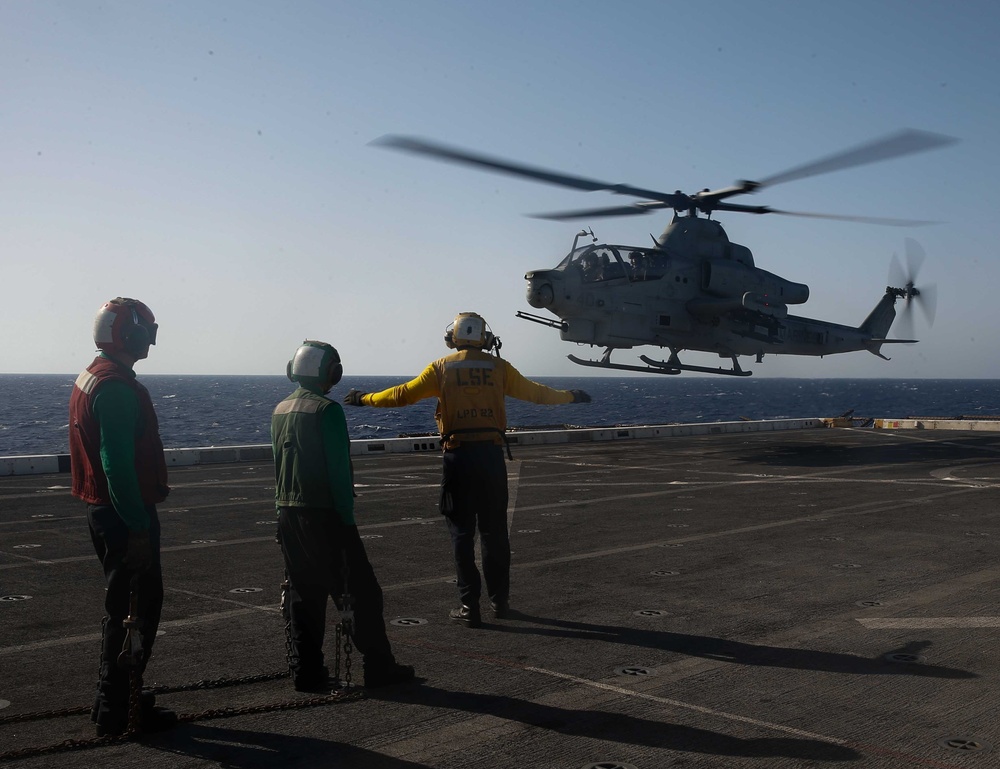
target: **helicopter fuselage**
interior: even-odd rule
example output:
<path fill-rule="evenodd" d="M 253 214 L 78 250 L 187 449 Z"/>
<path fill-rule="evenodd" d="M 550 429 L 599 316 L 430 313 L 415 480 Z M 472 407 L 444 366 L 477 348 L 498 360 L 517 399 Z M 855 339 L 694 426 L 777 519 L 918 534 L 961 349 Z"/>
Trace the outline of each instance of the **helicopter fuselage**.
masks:
<path fill-rule="evenodd" d="M 532 307 L 549 310 L 562 320 L 558 325 L 562 340 L 616 349 L 646 345 L 710 352 L 729 358 L 744 355 L 784 354 L 817 356 L 868 349 L 873 338 L 872 328 L 854 327 L 789 314 L 788 307 L 808 301 L 809 287 L 755 267 L 750 249 L 729 241 L 721 225 L 712 219 L 677 216 L 653 248 L 595 244 L 573 249 L 556 268 L 526 273 L 528 302 Z M 890 313 L 894 300 L 885 296 Z"/>
<path fill-rule="evenodd" d="M 932 286 L 916 288 L 916 272 L 924 258 L 918 244 L 907 238 L 908 277 L 903 276 L 902 287 L 890 286 L 866 320 L 858 328 L 788 314 L 788 308 L 807 301 L 809 288 L 756 267 L 749 248 L 730 242 L 721 225 L 710 217 L 717 213 L 774 214 L 911 227 L 928 222 L 781 210 L 769 206 L 734 203 L 731 199 L 783 183 L 955 144 L 956 138 L 910 128 L 755 180 L 742 180 L 724 188 L 674 193 L 551 170 L 408 136 L 384 136 L 373 143 L 405 152 L 583 192 L 603 192 L 635 199 L 633 203 L 540 214 L 536 217 L 558 221 L 641 215 L 673 209 L 673 219 L 652 249 L 596 244 L 577 249 L 579 238 L 593 231 L 580 231 L 569 255 L 555 268 L 527 273 L 527 298 L 532 307 L 550 310 L 559 320 L 518 311 L 517 316 L 559 330 L 563 340 L 606 347 L 599 362 L 568 356 L 581 365 L 667 374 L 689 371 L 747 376 L 737 363 L 740 355 L 786 354 L 819 356 L 865 349 L 882 358 L 881 345 L 916 341 L 885 338 L 895 316 L 895 300 L 904 299 L 904 318 L 909 318 L 912 300 L 917 300 L 932 323 L 936 299 Z M 613 349 L 650 345 L 670 348 L 669 360 L 655 361 L 641 355 L 646 368 L 610 362 Z M 677 354 L 685 349 L 715 353 L 732 361 L 731 369 L 682 364 Z"/>

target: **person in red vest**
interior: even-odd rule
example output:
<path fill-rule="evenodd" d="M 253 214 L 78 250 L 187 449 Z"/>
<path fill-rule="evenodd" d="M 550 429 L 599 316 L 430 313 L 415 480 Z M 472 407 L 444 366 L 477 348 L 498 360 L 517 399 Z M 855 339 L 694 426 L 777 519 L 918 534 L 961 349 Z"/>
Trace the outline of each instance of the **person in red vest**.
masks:
<path fill-rule="evenodd" d="M 163 590 L 160 556 L 160 525 L 155 506 L 168 495 L 166 464 L 155 411 L 148 391 L 136 379 L 133 364 L 147 357 L 150 345 L 155 344 L 158 326 L 150 309 L 138 300 L 118 297 L 104 304 L 97 313 L 92 331 L 99 355 L 77 378 L 69 402 L 69 440 L 73 495 L 87 503 L 90 535 L 107 582 L 98 686 L 92 716 L 99 736 L 118 736 L 129 728 L 130 673 L 123 650 L 128 632 L 122 622 L 130 615 L 130 597 L 135 591 L 142 652 L 134 655 L 133 668 L 140 680 L 151 653 L 161 615 Z M 156 731 L 176 724 L 176 713 L 156 706 L 148 691 L 141 698 L 141 730 Z"/>

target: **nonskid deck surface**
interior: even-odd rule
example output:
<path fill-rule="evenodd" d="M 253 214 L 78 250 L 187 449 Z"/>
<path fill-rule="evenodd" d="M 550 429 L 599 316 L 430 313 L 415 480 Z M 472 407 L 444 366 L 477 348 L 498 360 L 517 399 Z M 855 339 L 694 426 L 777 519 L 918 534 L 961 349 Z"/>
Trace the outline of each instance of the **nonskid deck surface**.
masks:
<path fill-rule="evenodd" d="M 1000 558 L 1000 433 L 820 430 L 518 448 L 509 466 L 513 557 L 511 617 L 494 621 L 484 601 L 484 628 L 474 630 L 448 623 L 447 613 L 457 602 L 449 539 L 437 507 L 440 457 L 427 453 L 355 459 L 359 523 L 384 593 L 390 638 L 399 659 L 416 667 L 421 683 L 367 692 L 360 701 L 199 721 L 135 742 L 26 759 L 17 766 L 270 767 L 584 767 L 595 763 L 638 767 L 992 767 L 1000 758 Z M 162 630 L 145 683 L 175 684 L 282 670 L 286 651 L 277 605 L 282 561 L 274 539 L 272 466 L 262 463 L 173 469 L 171 499 L 161 507 L 166 594 Z M 90 704 L 95 677 L 104 583 L 90 544 L 83 507 L 68 494 L 68 475 L 0 478 L 0 679 L 1 718 L 12 714 Z M 285 679 L 162 696 L 160 702 L 184 713 L 306 700 Z M 94 736 L 85 714 L 0 725 L 0 752 Z"/>

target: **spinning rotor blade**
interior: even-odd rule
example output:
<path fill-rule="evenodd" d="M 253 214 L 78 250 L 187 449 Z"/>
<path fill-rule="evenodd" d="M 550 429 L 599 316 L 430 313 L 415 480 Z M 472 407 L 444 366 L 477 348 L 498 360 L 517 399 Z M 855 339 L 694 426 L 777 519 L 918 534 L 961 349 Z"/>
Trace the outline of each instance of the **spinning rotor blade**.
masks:
<path fill-rule="evenodd" d="M 679 191 L 668 193 L 636 187 L 626 184 L 616 184 L 517 163 L 412 137 L 387 135 L 374 140 L 371 144 L 540 182 L 587 192 L 602 191 L 645 199 L 633 205 L 539 214 L 535 218 L 562 220 L 601 216 L 639 215 L 661 208 L 709 214 L 714 210 L 760 214 L 772 213 L 795 216 L 896 226 L 916 226 L 934 223 L 921 220 L 908 220 L 784 211 L 764 206 L 750 206 L 722 202 L 727 198 L 754 192 L 771 185 L 929 150 L 958 142 L 954 137 L 912 129 L 907 129 L 757 181 L 741 181 L 729 187 L 712 191 L 706 190 L 689 195 Z"/>
<path fill-rule="evenodd" d="M 885 160 L 949 145 L 959 141 L 953 137 L 912 129 L 905 129 L 899 132 L 788 170 L 771 176 L 754 183 L 756 189 L 820 174 Z"/>
<path fill-rule="evenodd" d="M 931 220 L 913 220 L 889 218 L 846 215 L 840 215 L 804 212 L 796 212 L 769 208 L 766 212 L 789 216 L 802 217 L 862 223 L 887 226 L 906 227 L 922 226 L 939 223 Z M 726 204 L 721 204 L 717 208 L 723 211 Z"/>
<path fill-rule="evenodd" d="M 911 238 L 906 238 L 904 242 L 906 255 L 908 278 L 911 281 L 916 282 L 920 270 L 926 258 L 926 253 L 921 245 L 915 240 Z"/>
<path fill-rule="evenodd" d="M 921 245 L 916 240 L 906 237 L 905 241 L 907 269 L 910 282 L 916 282 L 920 270 L 926 259 L 926 253 Z M 929 326 L 933 325 L 936 312 L 937 296 L 937 291 L 935 283 L 919 288 L 919 293 L 914 296 Z"/>
<path fill-rule="evenodd" d="M 689 201 L 687 196 L 638 188 L 623 184 L 615 184 L 556 172 L 545 169 L 516 163 L 411 137 L 388 135 L 374 140 L 372 144 L 435 158 L 449 162 L 481 168 L 537 181 L 584 191 L 604 191 L 654 200 L 670 206 L 686 206 Z"/>
<path fill-rule="evenodd" d="M 901 287 L 905 286 L 907 279 L 898 257 L 895 252 L 891 259 L 888 281 L 888 285 L 894 287 Z"/>
<path fill-rule="evenodd" d="M 905 238 L 906 269 L 901 264 L 898 256 L 894 253 L 890 264 L 889 285 L 904 291 L 904 305 L 899 317 L 899 329 L 903 338 L 913 338 L 913 303 L 918 304 L 929 326 L 933 325 L 936 312 L 937 298 L 936 286 L 932 284 L 924 287 L 915 286 L 921 268 L 926 258 L 926 253 L 917 241 L 911 238 Z"/>
<path fill-rule="evenodd" d="M 637 203 L 627 206 L 574 210 L 573 211 L 532 214 L 528 215 L 532 218 L 560 221 L 587 218 L 641 215 L 649 213 L 653 211 L 671 207 L 667 204 L 659 201 Z"/>
<path fill-rule="evenodd" d="M 915 332 L 913 318 L 911 302 L 906 300 L 902 310 L 898 313 L 897 328 L 900 339 L 914 339 Z"/>
<path fill-rule="evenodd" d="M 930 284 L 920 289 L 921 293 L 917 300 L 927 323 L 929 327 L 933 325 L 936 313 L 937 299 L 937 289 L 936 284 Z"/>

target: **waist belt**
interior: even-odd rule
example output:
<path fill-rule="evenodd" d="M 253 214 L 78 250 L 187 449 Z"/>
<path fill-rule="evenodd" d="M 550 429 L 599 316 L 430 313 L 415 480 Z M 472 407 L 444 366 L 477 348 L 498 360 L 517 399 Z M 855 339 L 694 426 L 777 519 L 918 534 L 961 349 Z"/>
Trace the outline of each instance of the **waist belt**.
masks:
<path fill-rule="evenodd" d="M 443 445 L 453 438 L 462 434 L 477 434 L 493 432 L 497 433 L 501 438 L 505 447 L 509 460 L 513 461 L 512 455 L 507 437 L 504 431 L 497 428 L 486 427 L 482 428 L 461 428 L 442 434 L 441 439 Z M 473 444 L 492 443 L 492 441 L 478 440 L 474 441 L 465 441 L 466 444 Z M 462 442 L 460 439 L 459 446 Z"/>

